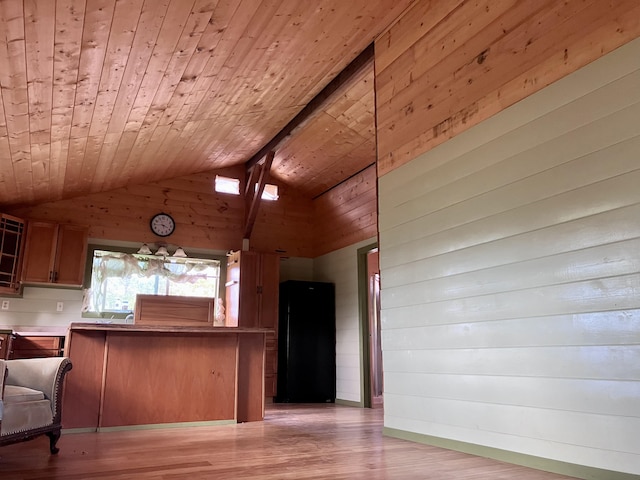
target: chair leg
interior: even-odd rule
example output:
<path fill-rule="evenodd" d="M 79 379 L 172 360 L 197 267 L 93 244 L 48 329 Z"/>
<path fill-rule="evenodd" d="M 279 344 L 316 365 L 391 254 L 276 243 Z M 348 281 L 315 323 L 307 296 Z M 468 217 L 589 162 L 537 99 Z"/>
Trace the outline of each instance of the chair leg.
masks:
<path fill-rule="evenodd" d="M 52 432 L 48 432 L 45 434 L 49 437 L 50 445 L 50 450 L 51 454 L 56 454 L 60 451 L 59 450 L 56 445 L 61 435 L 61 430 L 57 430 Z"/>

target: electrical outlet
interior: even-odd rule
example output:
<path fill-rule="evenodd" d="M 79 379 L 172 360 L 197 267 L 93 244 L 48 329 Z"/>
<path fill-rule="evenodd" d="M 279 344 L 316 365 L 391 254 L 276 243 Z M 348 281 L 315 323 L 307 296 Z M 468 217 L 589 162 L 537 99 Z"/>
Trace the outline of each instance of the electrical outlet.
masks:
<path fill-rule="evenodd" d="M 9 301 L 7 300 L 3 300 L 1 305 L 1 309 L 4 310 L 9 310 Z"/>
<path fill-rule="evenodd" d="M 63 302 L 57 302 L 57 306 L 56 308 L 57 312 L 62 312 L 64 307 L 64 306 Z"/>

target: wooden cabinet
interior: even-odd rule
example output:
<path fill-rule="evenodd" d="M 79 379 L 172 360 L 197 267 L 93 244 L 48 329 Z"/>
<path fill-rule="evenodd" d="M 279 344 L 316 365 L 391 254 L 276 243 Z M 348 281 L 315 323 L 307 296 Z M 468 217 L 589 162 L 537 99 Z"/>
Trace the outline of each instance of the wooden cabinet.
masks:
<path fill-rule="evenodd" d="M 0 330 L 0 359 L 5 360 L 9 358 L 11 352 L 12 344 L 13 334 L 11 330 Z"/>
<path fill-rule="evenodd" d="M 20 273 L 23 252 L 25 221 L 19 218 L 4 214 L 0 214 L 0 294 L 15 294 L 19 292 L 20 286 Z"/>
<path fill-rule="evenodd" d="M 265 374 L 265 397 L 272 397 L 276 395 L 277 373 L 277 349 L 278 340 L 277 336 L 279 273 L 280 257 L 276 254 L 247 251 L 239 251 L 229 254 L 227 264 L 226 301 L 226 325 L 250 328 L 267 328 L 271 330 L 267 335 Z"/>
<path fill-rule="evenodd" d="M 277 316 L 279 276 L 279 256 L 275 254 L 246 251 L 238 251 L 229 254 L 227 262 L 226 303 L 226 326 L 277 328 Z"/>
<path fill-rule="evenodd" d="M 60 225 L 53 223 L 37 221 L 30 221 L 27 230 L 22 278 L 23 283 L 50 284 L 55 284 L 73 286 L 81 286 L 83 282 L 86 258 L 88 235 L 88 227 L 73 225 Z"/>
<path fill-rule="evenodd" d="M 13 359 L 32 358 L 51 357 L 63 355 L 64 343 L 64 337 L 55 335 L 22 336 L 17 333 L 13 339 L 11 351 L 9 358 Z"/>
<path fill-rule="evenodd" d="M 176 326 L 213 326 L 215 305 L 214 298 L 202 297 L 170 296 L 137 294 L 134 312 L 134 324 L 139 325 L 150 325 L 171 327 Z"/>
<path fill-rule="evenodd" d="M 260 421 L 264 419 L 263 370 L 265 335 L 264 330 L 220 327 L 173 327 L 122 325 L 71 324 L 68 336 L 67 353 L 73 363 L 73 377 L 67 377 L 64 393 L 63 428 L 91 428 L 188 422 L 210 422 L 232 420 L 239 422 Z"/>

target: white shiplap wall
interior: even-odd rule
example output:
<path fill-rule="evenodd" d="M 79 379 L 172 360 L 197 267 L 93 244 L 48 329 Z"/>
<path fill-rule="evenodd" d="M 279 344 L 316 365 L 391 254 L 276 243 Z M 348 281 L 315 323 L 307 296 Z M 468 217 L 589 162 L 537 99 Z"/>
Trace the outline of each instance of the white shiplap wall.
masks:
<path fill-rule="evenodd" d="M 361 355 L 360 320 L 358 290 L 358 249 L 374 243 L 377 239 L 373 238 L 338 250 L 314 259 L 314 280 L 334 283 L 336 295 L 336 399 L 358 403 L 362 401 L 361 382 Z"/>
<path fill-rule="evenodd" d="M 385 393 L 385 427 L 491 447 L 608 470 L 640 474 L 640 188 L 640 41 L 634 41 L 382 177 L 379 182 L 379 212 Z"/>

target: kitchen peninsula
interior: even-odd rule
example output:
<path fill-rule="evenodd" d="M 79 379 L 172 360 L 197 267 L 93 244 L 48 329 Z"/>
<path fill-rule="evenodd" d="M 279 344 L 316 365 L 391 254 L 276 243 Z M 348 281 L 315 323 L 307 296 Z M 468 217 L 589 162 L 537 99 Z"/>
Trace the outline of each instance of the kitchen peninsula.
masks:
<path fill-rule="evenodd" d="M 125 324 L 72 323 L 67 334 L 65 353 L 73 361 L 73 374 L 67 377 L 64 394 L 63 429 L 101 430 L 131 426 L 185 423 L 234 422 L 258 421 L 264 419 L 264 380 L 266 329 L 256 328 L 132 325 Z"/>

